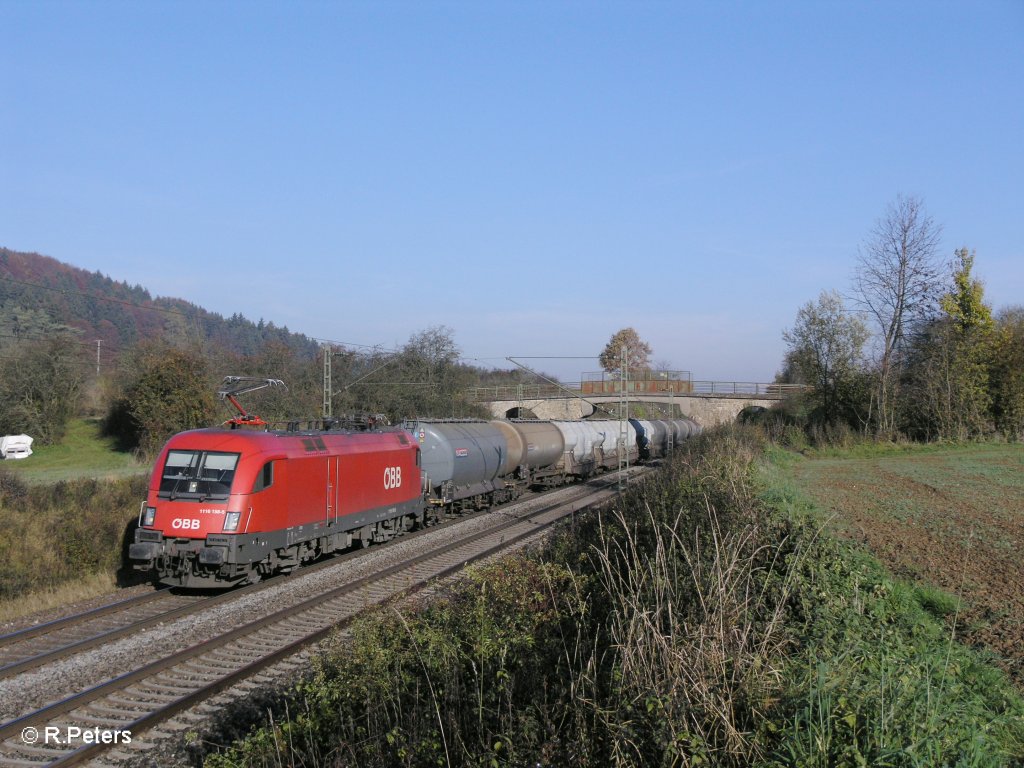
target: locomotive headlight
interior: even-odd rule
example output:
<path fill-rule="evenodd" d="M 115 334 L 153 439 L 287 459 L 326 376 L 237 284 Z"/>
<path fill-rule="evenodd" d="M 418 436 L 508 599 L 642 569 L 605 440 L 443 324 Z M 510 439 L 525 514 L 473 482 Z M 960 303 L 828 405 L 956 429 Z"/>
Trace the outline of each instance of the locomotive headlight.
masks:
<path fill-rule="evenodd" d="M 228 532 L 232 532 L 237 531 L 240 522 L 241 512 L 234 512 L 228 511 L 225 516 L 223 528 L 223 531 Z"/>
<path fill-rule="evenodd" d="M 143 516 L 142 525 L 146 527 L 153 526 L 155 521 L 156 509 L 155 507 L 147 506 Z"/>

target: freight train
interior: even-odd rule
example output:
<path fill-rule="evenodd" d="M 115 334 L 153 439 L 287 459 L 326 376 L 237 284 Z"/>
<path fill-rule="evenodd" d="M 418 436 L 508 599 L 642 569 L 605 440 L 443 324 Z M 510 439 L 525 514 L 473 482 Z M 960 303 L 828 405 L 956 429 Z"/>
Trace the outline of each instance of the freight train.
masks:
<path fill-rule="evenodd" d="M 128 556 L 137 570 L 150 571 L 164 584 L 192 588 L 222 588 L 256 581 L 275 572 L 289 572 L 303 563 L 357 545 L 367 546 L 459 513 L 511 501 L 528 488 L 551 487 L 581 480 L 620 466 L 621 461 L 637 462 L 663 456 L 675 445 L 701 430 L 691 419 L 652 421 L 631 419 L 627 423 L 613 420 L 412 421 L 396 428 L 336 429 L 329 423 L 302 430 L 296 423 L 283 430 L 237 429 L 239 422 L 229 422 L 231 428 L 199 429 L 174 435 L 162 450 L 155 466 Z"/>

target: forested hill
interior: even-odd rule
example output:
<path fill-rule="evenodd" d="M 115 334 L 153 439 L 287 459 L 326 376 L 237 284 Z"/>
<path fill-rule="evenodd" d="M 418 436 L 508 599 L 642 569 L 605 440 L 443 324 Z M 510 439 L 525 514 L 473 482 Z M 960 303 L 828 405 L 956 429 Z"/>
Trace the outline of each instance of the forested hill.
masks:
<path fill-rule="evenodd" d="M 312 339 L 271 323 L 253 322 L 237 314 L 228 319 L 180 299 L 151 296 L 143 287 L 116 281 L 98 272 L 90 272 L 35 253 L 26 253 L 0 248 L 0 348 L 13 340 L 46 338 L 61 330 L 71 331 L 85 342 L 93 343 L 98 340 L 112 348 L 124 348 L 141 341 L 160 338 L 171 342 L 197 340 L 243 355 L 254 354 L 270 342 L 283 344 L 303 355 L 314 356 L 317 344 Z"/>

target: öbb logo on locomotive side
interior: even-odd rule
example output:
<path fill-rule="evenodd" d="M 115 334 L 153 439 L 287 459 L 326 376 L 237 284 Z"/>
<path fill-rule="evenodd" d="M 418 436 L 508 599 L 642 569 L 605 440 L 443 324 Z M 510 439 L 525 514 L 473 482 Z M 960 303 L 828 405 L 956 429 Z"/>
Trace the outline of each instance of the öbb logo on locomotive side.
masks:
<path fill-rule="evenodd" d="M 172 521 L 171 526 L 173 529 L 192 530 L 198 530 L 200 527 L 200 520 L 195 518 L 191 519 L 176 518 Z"/>
<path fill-rule="evenodd" d="M 401 466 L 395 466 L 393 467 L 386 467 L 384 470 L 384 489 L 396 489 L 401 487 L 402 483 Z"/>

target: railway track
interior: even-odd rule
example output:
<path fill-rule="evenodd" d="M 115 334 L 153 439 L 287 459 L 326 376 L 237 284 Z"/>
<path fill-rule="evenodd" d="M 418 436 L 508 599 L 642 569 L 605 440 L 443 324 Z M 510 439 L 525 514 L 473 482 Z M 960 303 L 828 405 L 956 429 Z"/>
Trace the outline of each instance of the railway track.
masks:
<path fill-rule="evenodd" d="M 0 636 L 0 679 L 8 678 L 73 654 L 96 647 L 150 626 L 188 614 L 210 598 L 196 595 L 176 595 L 165 589 L 156 591 L 106 605 L 82 613 L 69 616 Z"/>
<path fill-rule="evenodd" d="M 277 576 L 254 585 L 236 588 L 217 594 L 181 594 L 165 588 L 22 629 L 0 636 L 0 680 L 8 679 L 24 672 L 39 668 L 63 658 L 105 645 L 123 637 L 238 598 L 245 595 L 271 588 L 286 576 Z M 310 573 L 365 554 L 366 550 L 357 550 L 303 566 L 302 574 Z M 453 518 L 443 524 L 470 520 L 481 515 L 491 514 L 493 509 Z M 406 541 L 436 530 L 436 525 L 420 531 L 403 535 L 400 540 Z"/>
<path fill-rule="evenodd" d="M 0 725 L 0 765 L 74 765 L 92 759 L 106 751 L 122 752 L 140 733 L 317 642 L 371 606 L 416 591 L 463 568 L 466 564 L 485 558 L 541 534 L 558 521 L 585 506 L 591 506 L 616 495 L 616 478 L 606 476 L 600 487 L 576 486 L 562 499 L 529 511 L 523 503 L 484 514 L 486 523 L 480 531 L 464 526 L 447 528 L 453 540 L 425 552 L 411 552 L 370 567 L 362 577 L 148 663 Z M 237 591 L 171 610 L 184 612 L 206 609 L 209 600 L 232 597 Z"/>

